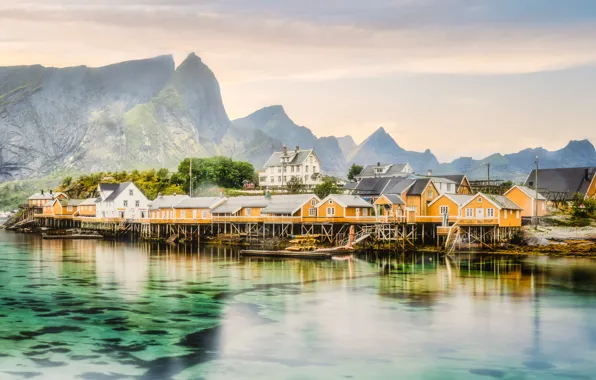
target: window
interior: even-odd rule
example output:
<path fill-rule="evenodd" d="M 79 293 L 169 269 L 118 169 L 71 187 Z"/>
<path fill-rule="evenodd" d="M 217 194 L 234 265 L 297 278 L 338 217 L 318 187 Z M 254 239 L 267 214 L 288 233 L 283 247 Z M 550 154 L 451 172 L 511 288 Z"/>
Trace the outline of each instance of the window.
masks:
<path fill-rule="evenodd" d="M 331 198 L 328 203 L 330 204 L 328 205 L 332 205 L 333 204 L 333 200 Z"/>
<path fill-rule="evenodd" d="M 278 167 L 278 173 L 281 173 L 281 167 Z"/>
<path fill-rule="evenodd" d="M 281 183 L 282 181 L 281 177 L 282 178 L 283 177 L 279 176 L 278 177 L 278 182 Z"/>
<path fill-rule="evenodd" d="M 428 190 L 427 198 L 428 196 L 428 198 L 432 198 L 433 196 L 433 192 L 432 190 Z"/>
<path fill-rule="evenodd" d="M 368 216 L 368 212 L 369 212 L 368 208 L 363 208 L 362 211 L 362 216 L 366 216 L 364 217 Z"/>
<path fill-rule="evenodd" d="M 328 207 L 326 210 L 327 216 L 334 216 L 335 214 L 335 209 L 332 207 Z"/>
<path fill-rule="evenodd" d="M 68 206 L 67 209 L 68 212 L 72 212 L 73 211 L 73 207 L 72 206 Z"/>
<path fill-rule="evenodd" d="M 141 201 L 137 200 L 135 202 L 135 207 L 140 207 L 140 202 Z"/>
<path fill-rule="evenodd" d="M 183 210 L 181 212 L 181 217 L 182 219 L 186 219 L 186 212 L 187 211 Z"/>
<path fill-rule="evenodd" d="M 520 216 L 520 212 L 518 209 L 516 212 L 516 218 L 520 219 L 519 218 Z"/>
<path fill-rule="evenodd" d="M 449 212 L 449 207 L 447 206 L 440 206 L 440 214 L 448 214 Z"/>
<path fill-rule="evenodd" d="M 129 192 L 129 196 L 133 196 L 134 194 L 134 193 L 133 189 L 130 189 Z"/>
<path fill-rule="evenodd" d="M 316 206 L 317 201 L 315 200 L 317 199 L 312 199 L 311 202 L 311 206 Z"/>
<path fill-rule="evenodd" d="M 507 211 L 505 211 L 504 214 L 504 219 L 507 219 Z"/>
<path fill-rule="evenodd" d="M 466 217 L 472 217 L 474 216 L 474 212 L 473 208 L 466 208 Z"/>
<path fill-rule="evenodd" d="M 273 177 L 270 177 L 270 181 L 271 183 L 275 183 L 275 177 L 271 176 Z"/>
<path fill-rule="evenodd" d="M 309 208 L 309 216 L 313 217 L 316 216 L 316 208 Z"/>
<path fill-rule="evenodd" d="M 123 206 L 126 207 L 128 207 L 128 200 L 124 200 L 123 202 Z"/>
<path fill-rule="evenodd" d="M 207 211 L 202 211 L 202 219 L 207 219 Z"/>
<path fill-rule="evenodd" d="M 480 197 L 478 197 L 477 200 L 478 203 L 481 203 L 482 202 L 482 198 Z"/>
<path fill-rule="evenodd" d="M 305 172 L 308 173 L 309 171 L 309 166 L 307 166 L 309 165 L 305 166 Z"/>
<path fill-rule="evenodd" d="M 496 217 L 495 216 L 495 209 L 493 208 L 489 208 L 485 211 L 487 211 L 487 217 L 492 218 Z"/>
<path fill-rule="evenodd" d="M 197 210 L 193 210 L 192 213 L 192 218 L 195 219 L 197 218 Z"/>
<path fill-rule="evenodd" d="M 284 182 L 287 182 L 287 176 L 284 175 L 283 178 Z"/>
<path fill-rule="evenodd" d="M 250 208 L 246 208 L 245 211 L 245 215 L 250 216 L 252 215 L 252 209 Z"/>
<path fill-rule="evenodd" d="M 295 171 L 295 167 L 293 166 L 291 166 L 291 172 L 293 173 Z"/>

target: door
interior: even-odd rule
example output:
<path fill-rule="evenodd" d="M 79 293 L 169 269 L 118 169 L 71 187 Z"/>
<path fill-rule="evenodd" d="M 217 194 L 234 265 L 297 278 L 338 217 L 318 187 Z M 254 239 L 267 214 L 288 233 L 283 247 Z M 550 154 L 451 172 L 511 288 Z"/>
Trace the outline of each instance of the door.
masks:
<path fill-rule="evenodd" d="M 482 208 L 477 208 L 476 211 L 476 218 L 479 219 L 483 219 L 484 217 L 484 209 Z"/>
<path fill-rule="evenodd" d="M 356 217 L 359 218 L 361 214 L 361 210 L 360 208 L 356 208 Z"/>

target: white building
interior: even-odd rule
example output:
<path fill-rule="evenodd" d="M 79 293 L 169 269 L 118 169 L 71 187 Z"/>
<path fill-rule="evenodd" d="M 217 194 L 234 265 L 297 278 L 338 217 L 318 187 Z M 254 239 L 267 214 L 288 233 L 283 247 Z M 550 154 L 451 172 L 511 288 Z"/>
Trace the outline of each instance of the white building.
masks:
<path fill-rule="evenodd" d="M 259 179 L 260 186 L 271 188 L 278 188 L 286 186 L 292 178 L 297 178 L 305 185 L 309 187 L 314 187 L 322 182 L 321 163 L 313 150 L 302 150 L 297 146 L 295 150 L 289 152 L 285 145 L 282 152 L 274 152 L 265 165 Z"/>
<path fill-rule="evenodd" d="M 148 218 L 148 207 L 149 201 L 145 195 L 131 182 L 124 183 L 99 183 L 98 188 L 99 196 L 96 202 L 96 216 L 99 218 L 116 218 L 133 219 Z"/>

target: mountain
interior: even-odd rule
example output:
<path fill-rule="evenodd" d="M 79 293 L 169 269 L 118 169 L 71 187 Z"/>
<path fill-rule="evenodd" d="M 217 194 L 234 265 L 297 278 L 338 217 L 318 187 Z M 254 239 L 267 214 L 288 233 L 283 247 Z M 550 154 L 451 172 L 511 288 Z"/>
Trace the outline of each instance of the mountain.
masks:
<path fill-rule="evenodd" d="M 0 68 L 0 181 L 44 176 L 56 171 L 85 171 L 114 170 L 165 166 L 174 168 L 183 157 L 194 156 L 226 155 L 235 158 L 264 162 L 280 142 L 257 130 L 246 131 L 234 127 L 228 117 L 222 102 L 219 85 L 212 71 L 195 54 L 191 54 L 177 69 L 171 56 L 126 62 L 99 68 L 77 67 L 60 69 L 31 66 Z"/>
<path fill-rule="evenodd" d="M 332 136 L 317 138 L 308 128 L 296 125 L 287 114 L 283 107 L 279 105 L 276 105 L 263 108 L 245 117 L 233 121 L 233 124 L 237 129 L 247 131 L 259 131 L 263 133 L 271 139 L 277 139 L 280 143 L 274 150 L 280 150 L 284 144 L 291 149 L 298 145 L 301 149 L 314 149 L 321 162 L 323 171 L 329 175 L 344 177 L 347 169 L 344 155 L 341 149 L 337 138 Z"/>
<path fill-rule="evenodd" d="M 466 173 L 470 179 L 486 179 L 488 175 L 487 164 L 490 163 L 491 178 L 496 179 L 513 180 L 517 182 L 523 180 L 534 167 L 537 156 L 541 168 L 596 166 L 596 150 L 590 141 L 586 140 L 576 141 L 572 139 L 564 148 L 554 151 L 549 151 L 543 148 L 526 149 L 516 153 L 506 154 L 493 154 L 480 160 L 475 160 L 470 157 L 459 158 L 450 163 L 441 165 L 434 173 L 451 173 L 455 172 Z"/>
<path fill-rule="evenodd" d="M 436 157 L 428 150 L 422 153 L 417 152 L 407 151 L 400 147 L 391 136 L 387 133 L 383 127 L 381 127 L 359 145 L 347 159 L 349 164 L 355 163 L 362 165 L 379 163 L 398 163 L 409 162 L 417 173 L 425 173 L 430 169 L 434 169 L 440 166 Z"/>
<path fill-rule="evenodd" d="M 345 157 L 347 157 L 351 155 L 353 151 L 357 148 L 357 145 L 352 137 L 353 136 L 346 135 L 348 136 L 338 137 L 337 139 L 341 149 Z"/>

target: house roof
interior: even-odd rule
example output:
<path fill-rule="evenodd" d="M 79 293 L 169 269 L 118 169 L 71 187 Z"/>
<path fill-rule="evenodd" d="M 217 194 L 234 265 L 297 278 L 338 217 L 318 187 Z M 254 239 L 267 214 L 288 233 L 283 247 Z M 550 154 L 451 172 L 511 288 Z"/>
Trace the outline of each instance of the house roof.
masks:
<path fill-rule="evenodd" d="M 102 201 L 112 201 L 118 197 L 132 182 L 125 182 L 121 183 L 99 183 L 99 192 L 112 192 Z"/>
<path fill-rule="evenodd" d="M 400 205 L 405 205 L 405 203 L 401 197 L 402 196 L 400 196 L 396 194 L 383 194 L 383 196 L 387 198 L 391 203 L 395 205 L 395 204 Z"/>
<path fill-rule="evenodd" d="M 396 185 L 405 179 L 405 177 L 386 177 L 382 178 L 364 178 L 358 183 L 354 189 L 354 193 L 364 196 L 370 196 L 379 195 L 385 193 Z"/>
<path fill-rule="evenodd" d="M 169 195 L 165 196 L 161 195 L 154 200 L 149 203 L 148 206 L 150 210 L 156 210 L 166 208 L 171 208 L 175 205 L 184 200 L 190 197 L 187 195 Z"/>
<path fill-rule="evenodd" d="M 444 178 L 452 181 L 458 183 L 456 184 L 461 184 L 466 176 L 465 174 L 455 174 L 451 175 L 440 175 L 436 177 L 433 177 L 433 181 L 434 179 L 435 178 Z"/>
<path fill-rule="evenodd" d="M 474 196 L 470 195 L 450 194 L 446 194 L 446 193 L 436 198 L 431 202 L 430 201 L 429 206 L 435 203 L 440 199 L 444 197 L 448 198 L 449 199 L 459 206 L 462 206 L 468 203 Z"/>
<path fill-rule="evenodd" d="M 313 153 L 313 149 L 309 150 L 299 150 L 296 154 L 296 150 L 288 150 L 287 154 L 288 156 L 288 165 L 298 165 L 302 164 L 311 153 Z M 285 152 L 274 152 L 265 164 L 264 167 L 278 166 L 282 166 L 282 158 Z"/>
<path fill-rule="evenodd" d="M 97 198 L 89 198 L 84 200 L 79 204 L 82 206 L 95 205 L 97 200 Z"/>
<path fill-rule="evenodd" d="M 242 196 L 236 197 L 227 198 L 224 203 L 216 207 L 212 211 L 212 213 L 217 214 L 231 214 L 235 213 L 239 211 L 243 208 L 265 208 L 268 204 L 268 200 L 263 196 Z"/>
<path fill-rule="evenodd" d="M 273 196 L 266 207 L 260 211 L 264 214 L 293 214 L 299 210 L 303 205 L 309 201 L 314 198 L 318 202 L 321 200 L 313 194 L 295 194 L 293 195 L 281 195 Z"/>
<path fill-rule="evenodd" d="M 54 198 L 53 195 L 51 195 L 47 193 L 42 194 L 40 193 L 36 193 L 34 194 L 27 199 L 32 200 L 51 200 Z"/>
<path fill-rule="evenodd" d="M 83 202 L 87 200 L 85 199 L 59 199 L 58 202 L 64 207 L 70 206 L 77 207 Z"/>
<path fill-rule="evenodd" d="M 338 203 L 343 207 L 357 207 L 372 208 L 373 206 L 368 202 L 362 198 L 358 196 L 352 195 L 341 195 L 333 194 L 335 195 L 330 195 L 321 201 L 317 206 L 319 206 L 324 203 L 331 199 Z"/>
<path fill-rule="evenodd" d="M 400 195 L 405 191 L 415 184 L 417 180 L 415 179 L 406 178 L 401 181 L 397 182 L 394 186 L 385 191 L 386 194 L 396 194 Z"/>
<path fill-rule="evenodd" d="M 504 196 L 500 195 L 484 194 L 487 198 L 491 200 L 501 208 L 504 209 L 518 210 L 522 210 L 522 208 L 520 207 L 508 198 Z"/>
<path fill-rule="evenodd" d="M 515 185 L 505 193 L 505 195 L 507 194 L 514 189 L 517 188 L 527 195 L 528 196 L 533 199 L 543 200 L 547 200 L 546 199 L 542 194 L 538 193 L 538 197 L 536 199 L 536 192 L 535 190 L 525 186 Z"/>
<path fill-rule="evenodd" d="M 544 188 L 547 192 L 560 193 L 565 193 L 564 200 L 571 200 L 576 192 L 586 195 L 590 185 L 596 173 L 596 167 L 578 167 L 576 168 L 538 169 L 538 188 L 542 191 Z M 523 185 L 533 189 L 536 174 L 534 168 Z"/>
<path fill-rule="evenodd" d="M 217 206 L 220 203 L 225 201 L 225 198 L 219 197 L 197 197 L 191 198 L 189 197 L 181 201 L 173 206 L 173 208 L 180 209 L 204 209 L 208 208 L 210 209 Z"/>
<path fill-rule="evenodd" d="M 420 179 L 416 179 L 415 182 L 412 187 L 410 187 L 407 194 L 410 195 L 421 195 L 424 191 L 431 180 L 430 178 L 422 178 Z"/>
<path fill-rule="evenodd" d="M 404 169 L 412 167 L 407 163 L 399 163 L 397 164 L 381 164 L 365 165 L 362 171 L 356 176 L 362 178 L 379 177 L 392 177 L 407 176 L 411 174 L 411 172 L 404 172 Z M 375 173 L 375 168 L 379 168 L 383 168 L 382 173 Z"/>

